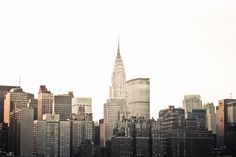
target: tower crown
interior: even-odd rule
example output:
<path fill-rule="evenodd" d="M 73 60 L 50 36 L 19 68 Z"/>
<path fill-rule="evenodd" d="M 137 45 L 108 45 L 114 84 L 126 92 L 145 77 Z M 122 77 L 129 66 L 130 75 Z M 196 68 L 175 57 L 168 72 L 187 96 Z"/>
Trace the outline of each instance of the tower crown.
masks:
<path fill-rule="evenodd" d="M 113 68 L 112 79 L 110 90 L 110 98 L 120 98 L 125 99 L 126 97 L 126 76 L 123 63 L 120 52 L 120 46 L 119 41 L 118 39 L 118 44 L 117 53 Z"/>

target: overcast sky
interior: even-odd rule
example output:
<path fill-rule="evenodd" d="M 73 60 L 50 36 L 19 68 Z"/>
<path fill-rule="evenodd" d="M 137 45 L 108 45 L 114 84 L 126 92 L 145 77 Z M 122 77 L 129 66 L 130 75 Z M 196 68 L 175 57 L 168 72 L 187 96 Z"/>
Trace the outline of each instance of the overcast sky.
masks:
<path fill-rule="evenodd" d="M 93 110 L 95 121 L 103 117 L 103 105 L 108 97 L 111 75 L 116 54 L 118 33 L 120 34 L 120 49 L 126 72 L 127 80 L 139 77 L 149 77 L 151 86 L 151 116 L 157 118 L 159 110 L 171 105 L 182 106 L 183 96 L 187 94 L 201 94 L 203 102 L 212 102 L 216 104 L 219 99 L 228 98 L 231 92 L 236 98 L 236 1 L 216 0 L 209 1 L 205 0 L 192 1 L 188 0 L 175 0 L 171 1 L 165 0 L 144 1 L 136 0 L 119 0 L 115 1 L 109 0 L 79 0 L 63 1 L 59 0 L 51 1 L 42 0 L 38 1 L 0 1 L 0 85 L 17 85 L 21 74 L 21 85 L 24 91 L 33 93 L 37 95 L 40 84 L 44 85 L 55 94 L 61 94 L 74 91 L 75 96 L 93 97 Z"/>

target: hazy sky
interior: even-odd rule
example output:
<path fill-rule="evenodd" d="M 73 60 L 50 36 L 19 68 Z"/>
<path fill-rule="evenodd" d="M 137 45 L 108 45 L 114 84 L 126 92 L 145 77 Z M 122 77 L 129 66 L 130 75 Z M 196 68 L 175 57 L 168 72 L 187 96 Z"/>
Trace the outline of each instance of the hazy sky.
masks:
<path fill-rule="evenodd" d="M 192 1 L 188 0 L 175 0 L 171 1 L 165 0 L 144 1 L 136 0 L 119 0 L 115 1 L 109 0 L 81 0 L 63 1 L 59 0 L 51 1 L 42 0 L 38 1 L 22 1 L 0 1 L 0 85 L 17 85 L 21 74 L 21 85 L 24 91 L 33 93 L 37 95 L 39 87 L 42 83 L 55 94 L 67 93 L 67 91 L 74 91 L 75 96 L 93 97 L 93 110 L 95 121 L 103 117 L 103 105 L 108 97 L 111 75 L 116 54 L 118 33 L 120 34 L 120 49 L 126 72 L 127 80 L 139 77 L 149 77 L 151 85 L 151 116 L 157 117 L 159 109 L 165 108 L 169 105 L 182 106 L 183 96 L 187 94 L 201 94 L 203 102 L 212 102 L 216 104 L 219 99 L 228 98 L 231 92 L 235 98 L 236 92 L 236 1 L 216 0 L 209 1 L 205 0 Z"/>

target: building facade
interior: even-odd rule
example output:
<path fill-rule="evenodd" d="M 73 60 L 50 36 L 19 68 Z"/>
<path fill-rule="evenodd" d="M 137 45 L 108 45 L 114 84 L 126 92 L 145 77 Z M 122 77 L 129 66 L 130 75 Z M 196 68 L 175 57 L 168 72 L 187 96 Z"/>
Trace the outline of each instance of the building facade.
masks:
<path fill-rule="evenodd" d="M 150 118 L 150 83 L 149 78 L 135 78 L 137 79 L 133 79 L 126 82 L 128 91 L 127 102 L 127 107 L 130 112 L 130 116 L 140 117 L 144 117 L 148 119 Z"/>
<path fill-rule="evenodd" d="M 33 134 L 33 109 L 31 109 L 27 107 L 23 107 L 19 108 L 16 108 L 11 112 L 10 117 L 9 136 L 9 151 L 14 152 L 15 155 L 29 157 L 33 155 L 33 138 L 32 140 Z"/>
<path fill-rule="evenodd" d="M 216 134 L 216 114 L 215 107 L 213 103 L 208 103 L 204 105 L 203 108 L 206 109 L 206 119 L 207 127 L 209 131 L 212 131 L 212 133 Z"/>
<path fill-rule="evenodd" d="M 192 109 L 201 109 L 202 107 L 202 101 L 200 95 L 185 95 L 184 98 L 183 103 L 183 107 L 185 111 L 185 117 L 187 118 L 189 113 L 193 112 L 192 111 Z"/>
<path fill-rule="evenodd" d="M 53 112 L 53 94 L 49 91 L 48 91 L 46 87 L 47 86 L 41 85 L 39 90 L 38 97 L 38 120 L 42 120 L 42 116 L 47 113 L 52 114 Z"/>
<path fill-rule="evenodd" d="M 9 125 L 10 118 L 10 114 L 16 106 L 16 108 L 26 107 L 28 102 L 28 94 L 24 92 L 23 91 L 21 88 L 14 88 L 9 91 L 11 92 L 9 92 L 5 95 L 4 106 L 4 122 L 8 124 Z"/>
<path fill-rule="evenodd" d="M 85 113 L 90 114 L 92 114 L 92 98 L 88 97 L 75 97 L 77 98 L 73 98 L 72 103 L 72 113 L 78 114 L 79 111 L 79 107 L 82 106 L 84 107 L 85 111 Z"/>
<path fill-rule="evenodd" d="M 216 127 L 217 143 L 218 147 L 226 146 L 226 147 L 231 155 L 232 153 L 235 157 L 236 155 L 236 99 L 222 99 L 224 100 L 220 100 L 218 105 L 216 108 Z"/>
<path fill-rule="evenodd" d="M 104 129 L 101 129 L 105 132 L 100 134 L 104 134 L 104 143 L 106 143 L 106 141 L 110 140 L 113 134 L 112 130 L 117 121 L 119 121 L 122 113 L 123 113 L 126 107 L 127 92 L 126 81 L 126 75 L 123 63 L 120 52 L 119 42 L 118 41 L 118 46 L 117 53 L 113 68 L 111 83 L 109 95 L 109 99 L 107 101 L 104 105 Z"/>
<path fill-rule="evenodd" d="M 59 115 L 57 114 L 50 114 L 48 113 L 43 115 L 42 120 L 38 120 L 34 121 L 33 138 L 33 150 L 34 156 L 42 156 L 58 157 L 60 154 L 59 145 L 60 141 L 59 137 L 60 133 L 59 120 Z"/>
<path fill-rule="evenodd" d="M 59 138 L 59 151 L 60 157 L 70 157 L 71 155 L 71 142 L 70 144 L 71 140 L 71 122 L 69 121 L 60 121 L 59 124 L 59 131 L 60 129 Z"/>
<path fill-rule="evenodd" d="M 0 122 L 3 122 L 4 120 L 4 103 L 5 95 L 13 88 L 19 88 L 19 86 L 2 86 L 1 84 L 0 89 Z"/>
<path fill-rule="evenodd" d="M 167 109 L 163 110 L 160 111 L 159 116 L 162 122 L 161 121 L 161 126 L 159 132 L 158 132 L 160 139 L 162 153 L 164 157 L 190 157 L 188 156 L 197 157 L 202 157 L 211 156 L 212 154 L 212 150 L 214 146 L 214 135 L 209 131 L 205 128 L 203 128 L 197 124 L 200 122 L 197 116 L 190 117 L 186 119 L 185 118 L 185 114 L 184 109 L 178 108 L 173 107 L 175 106 L 171 106 Z"/>
<path fill-rule="evenodd" d="M 71 130 L 72 142 L 72 156 L 74 156 L 79 153 L 80 153 L 79 148 L 83 145 L 84 147 L 84 144 L 92 143 L 94 139 L 94 126 L 93 121 L 88 121 L 72 120 L 71 123 L 72 132 Z"/>
<path fill-rule="evenodd" d="M 54 112 L 52 113 L 56 114 L 59 114 L 60 116 L 60 120 L 66 120 L 70 118 L 71 110 L 72 112 L 72 102 L 73 94 L 74 93 L 70 92 L 67 94 L 59 95 L 55 95 L 54 97 L 53 108 Z"/>

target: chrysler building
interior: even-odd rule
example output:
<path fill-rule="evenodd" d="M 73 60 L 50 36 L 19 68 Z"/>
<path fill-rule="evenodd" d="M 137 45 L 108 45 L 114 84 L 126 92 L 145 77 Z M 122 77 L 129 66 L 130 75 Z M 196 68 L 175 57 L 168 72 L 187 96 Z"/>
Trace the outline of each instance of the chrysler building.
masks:
<path fill-rule="evenodd" d="M 118 40 L 118 45 L 117 54 L 114 65 L 113 69 L 112 78 L 112 82 L 111 82 L 109 98 L 112 99 L 126 99 L 127 97 L 126 79 L 126 74 L 125 72 L 123 63 L 120 52 L 119 42 Z"/>

